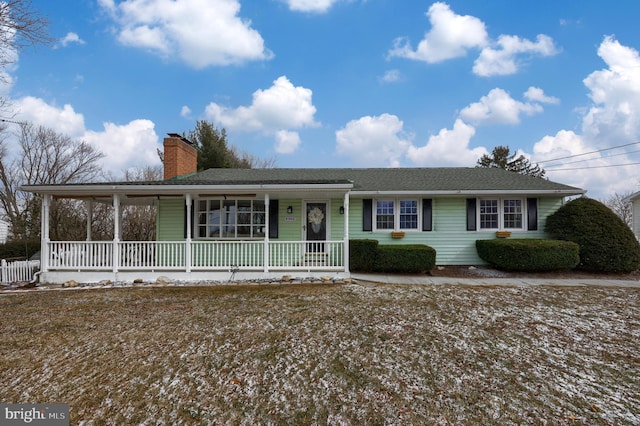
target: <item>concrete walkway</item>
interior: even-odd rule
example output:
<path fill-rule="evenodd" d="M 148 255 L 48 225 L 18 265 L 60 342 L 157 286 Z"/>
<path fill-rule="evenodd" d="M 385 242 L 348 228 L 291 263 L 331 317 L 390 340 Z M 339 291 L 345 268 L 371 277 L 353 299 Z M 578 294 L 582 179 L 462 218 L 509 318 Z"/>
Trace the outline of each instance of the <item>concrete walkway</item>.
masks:
<path fill-rule="evenodd" d="M 549 286 L 587 286 L 640 288 L 640 280 L 595 279 L 556 279 L 534 278 L 496 278 L 488 277 L 466 278 L 444 277 L 434 277 L 426 275 L 414 275 L 372 274 L 367 274 L 353 273 L 350 277 L 360 282 L 395 284 L 441 285 L 448 284 L 474 286 L 540 286 L 544 285 Z"/>

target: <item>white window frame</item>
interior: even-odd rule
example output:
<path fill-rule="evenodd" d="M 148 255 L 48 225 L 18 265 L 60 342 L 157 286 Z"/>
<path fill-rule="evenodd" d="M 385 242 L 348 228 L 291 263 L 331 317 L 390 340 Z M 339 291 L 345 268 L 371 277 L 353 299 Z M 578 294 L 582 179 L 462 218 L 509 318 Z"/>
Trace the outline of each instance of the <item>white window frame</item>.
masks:
<path fill-rule="evenodd" d="M 254 222 L 255 214 L 263 213 L 264 221 L 266 221 L 266 206 L 264 206 L 264 200 L 260 199 L 244 198 L 239 197 L 234 199 L 229 198 L 225 199 L 217 198 L 200 198 L 195 200 L 194 225 L 194 239 L 201 240 L 265 240 L 266 223 L 262 223 Z M 233 212 L 234 218 L 229 223 L 225 223 L 221 220 L 222 214 L 219 217 L 219 222 L 217 225 L 209 222 L 212 216 L 212 212 L 209 208 L 211 202 L 224 203 L 233 202 L 235 207 Z M 201 236 L 200 233 L 201 228 L 205 228 L 207 235 L 211 226 L 219 226 L 218 234 L 213 236 Z M 237 222 L 239 213 L 250 215 L 250 223 L 246 224 L 238 224 Z M 244 203 L 250 202 L 250 211 L 242 211 L 238 210 L 238 202 Z M 234 229 L 234 236 L 223 235 L 222 229 L 225 225 Z M 238 235 L 238 229 L 242 227 L 248 227 L 250 231 L 249 235 Z M 256 203 L 261 204 L 264 209 L 262 212 L 254 209 Z M 204 212 L 200 208 L 202 202 L 206 202 L 207 207 Z M 205 214 L 205 223 L 201 223 L 200 217 L 203 212 Z M 253 232 L 261 227 L 262 229 L 262 235 Z"/>
<path fill-rule="evenodd" d="M 406 232 L 419 232 L 421 229 L 422 218 L 421 200 L 417 198 L 395 197 L 391 197 L 387 198 L 373 199 L 373 231 L 382 232 L 387 232 L 391 231 L 395 232 L 399 231 Z M 400 209 L 400 203 L 403 201 L 411 201 L 416 203 L 417 216 L 416 227 L 414 228 L 400 228 L 400 218 L 401 214 Z M 386 201 L 393 202 L 393 209 L 394 223 L 393 228 L 378 228 L 378 202 L 384 202 Z"/>
<path fill-rule="evenodd" d="M 478 198 L 478 202 L 476 216 L 476 222 L 478 225 L 478 230 L 481 231 L 491 232 L 503 230 L 516 231 L 522 231 L 526 230 L 527 222 L 527 209 L 526 198 L 514 197 L 484 197 L 482 198 Z M 481 207 L 482 201 L 498 201 L 498 228 L 482 228 L 481 215 L 482 205 Z M 520 201 L 521 213 L 521 227 L 515 228 L 505 227 L 505 201 Z"/>

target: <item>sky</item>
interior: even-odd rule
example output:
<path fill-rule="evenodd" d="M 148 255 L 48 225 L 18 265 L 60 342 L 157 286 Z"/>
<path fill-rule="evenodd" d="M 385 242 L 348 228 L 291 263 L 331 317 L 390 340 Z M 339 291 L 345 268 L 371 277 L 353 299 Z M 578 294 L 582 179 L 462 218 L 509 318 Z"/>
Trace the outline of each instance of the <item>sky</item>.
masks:
<path fill-rule="evenodd" d="M 501 144 L 543 166 L 550 180 L 584 188 L 590 197 L 601 199 L 640 190 L 640 27 L 636 24 L 640 11 L 639 1 L 563 0 L 451 0 L 444 2 L 411 0 L 32 0 L 33 7 L 50 21 L 49 34 L 57 40 L 51 45 L 20 50 L 1 91 L 13 104 L 14 121 L 29 121 L 91 144 L 104 153 L 103 168 L 118 177 L 128 169 L 160 164 L 157 151 L 167 133 L 189 133 L 201 119 L 227 131 L 229 144 L 256 157 L 275 160 L 277 167 L 474 167 L 479 158 Z"/>

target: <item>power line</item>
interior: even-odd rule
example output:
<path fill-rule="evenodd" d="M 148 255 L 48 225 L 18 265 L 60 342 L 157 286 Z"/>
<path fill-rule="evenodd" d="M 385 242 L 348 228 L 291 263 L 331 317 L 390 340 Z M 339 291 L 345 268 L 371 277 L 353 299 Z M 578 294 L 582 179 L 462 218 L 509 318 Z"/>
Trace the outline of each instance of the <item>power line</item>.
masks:
<path fill-rule="evenodd" d="M 605 157 L 599 157 L 569 162 L 563 163 L 563 164 L 547 166 L 552 168 L 555 167 L 559 167 L 571 164 L 581 163 L 584 162 L 598 160 L 609 159 L 615 157 L 632 154 L 640 152 L 640 150 L 636 150 L 634 151 L 626 152 L 618 154 L 609 155 Z"/>
<path fill-rule="evenodd" d="M 630 143 L 603 149 L 592 151 L 585 153 L 566 156 L 553 159 L 549 160 L 546 160 L 537 162 L 538 164 L 545 163 L 553 162 L 565 159 L 573 158 L 591 154 L 607 151 L 625 147 L 640 144 L 640 140 L 636 142 Z"/>
<path fill-rule="evenodd" d="M 588 169 L 603 168 L 620 167 L 625 166 L 640 165 L 640 162 L 635 162 L 631 163 L 619 164 L 610 165 L 588 166 L 571 168 L 547 169 L 544 170 L 548 171 L 561 171 L 582 170 Z M 561 166 L 557 166 L 555 167 L 559 167 Z"/>

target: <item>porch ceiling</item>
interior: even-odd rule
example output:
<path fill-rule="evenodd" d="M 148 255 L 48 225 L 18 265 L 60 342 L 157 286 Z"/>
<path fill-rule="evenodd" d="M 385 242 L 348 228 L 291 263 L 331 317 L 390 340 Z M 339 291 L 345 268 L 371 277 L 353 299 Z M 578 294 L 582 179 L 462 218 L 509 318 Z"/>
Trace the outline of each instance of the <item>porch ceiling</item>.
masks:
<path fill-rule="evenodd" d="M 31 185 L 21 188 L 26 191 L 47 195 L 51 195 L 55 199 L 66 199 L 89 200 L 104 203 L 111 203 L 114 195 L 119 195 L 121 205 L 150 205 L 160 199 L 173 198 L 183 198 L 188 194 L 195 198 L 202 197 L 225 197 L 230 198 L 247 197 L 252 198 L 265 196 L 265 195 L 294 198 L 329 198 L 340 197 L 349 192 L 353 186 L 351 183 L 281 184 L 223 185 L 170 185 L 164 184 L 160 185 L 138 184 L 125 183 L 123 184 L 93 184 L 71 185 Z"/>

